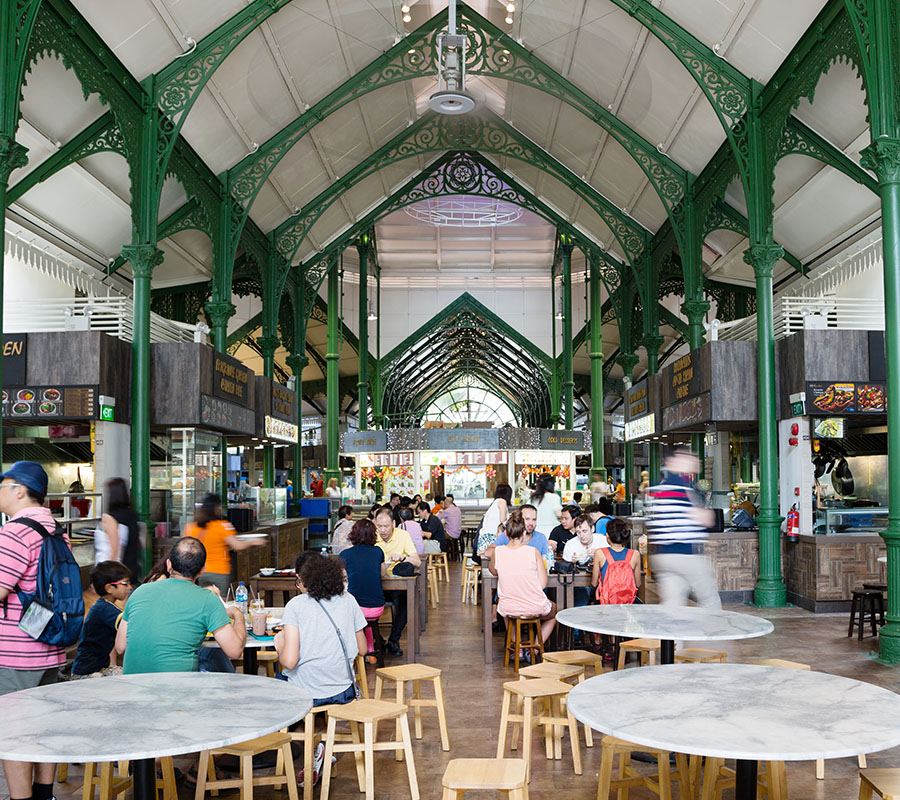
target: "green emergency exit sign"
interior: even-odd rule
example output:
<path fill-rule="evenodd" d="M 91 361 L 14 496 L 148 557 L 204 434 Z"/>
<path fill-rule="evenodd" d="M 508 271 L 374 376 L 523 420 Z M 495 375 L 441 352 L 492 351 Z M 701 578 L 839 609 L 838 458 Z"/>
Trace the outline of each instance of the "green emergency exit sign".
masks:
<path fill-rule="evenodd" d="M 102 405 L 100 409 L 100 419 L 104 421 L 114 421 L 114 406 L 108 405 Z"/>
<path fill-rule="evenodd" d="M 804 403 L 803 400 L 791 403 L 791 416 L 795 417 L 799 416 L 803 416 L 805 412 Z"/>

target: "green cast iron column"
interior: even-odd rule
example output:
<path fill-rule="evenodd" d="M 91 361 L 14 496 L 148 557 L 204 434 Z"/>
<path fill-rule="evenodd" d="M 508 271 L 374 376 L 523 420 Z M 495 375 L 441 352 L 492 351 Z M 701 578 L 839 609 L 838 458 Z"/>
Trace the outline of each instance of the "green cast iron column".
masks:
<path fill-rule="evenodd" d="M 603 393 L 602 286 L 596 257 L 590 256 L 590 344 L 591 404 L 592 458 L 592 473 L 598 473 L 604 478 L 606 473 L 604 460 L 603 421 L 604 406 Z"/>
<path fill-rule="evenodd" d="M 302 446 L 302 371 L 308 363 L 308 358 L 301 352 L 287 357 L 286 362 L 295 379 L 294 386 L 296 397 L 296 409 L 297 441 L 293 446 L 293 465 L 292 474 L 294 514 L 299 516 L 299 508 L 300 494 L 303 487 L 302 464 L 303 459 Z M 304 343 L 298 342 L 294 344 L 299 349 L 303 348 Z M 292 514 L 292 509 L 288 509 L 288 514 Z"/>
<path fill-rule="evenodd" d="M 783 255 L 783 247 L 770 242 L 751 245 L 744 253 L 744 260 L 753 267 L 756 280 L 757 307 L 758 378 L 759 451 L 760 457 L 760 512 L 757 518 L 759 529 L 759 575 L 754 590 L 754 603 L 763 607 L 786 606 L 786 590 L 781 571 L 781 538 L 778 502 L 778 456 L 777 445 L 774 340 L 773 289 L 772 280 L 776 263 Z"/>
<path fill-rule="evenodd" d="M 550 423 L 552 428 L 558 428 L 560 419 L 560 386 L 558 365 L 557 360 L 556 287 L 554 270 L 551 270 L 551 330 L 553 346 L 552 356 L 553 370 L 551 378 L 551 400 Z"/>
<path fill-rule="evenodd" d="M 571 257 L 574 245 L 570 236 L 563 233 L 560 237 L 560 247 L 562 254 L 563 280 L 562 294 L 563 306 L 563 317 L 562 326 L 563 348 L 564 381 L 563 385 L 565 405 L 565 429 L 570 430 L 574 428 L 574 375 L 573 352 L 572 317 Z"/>
<path fill-rule="evenodd" d="M 14 141 L 14 136 L 2 135 L 0 139 L 0 207 L 4 212 L 4 222 L 7 203 L 7 194 L 9 178 L 13 171 L 27 164 L 27 149 Z M 3 271 L 2 264 L 5 251 L 5 224 L 3 231 L 0 235 L 0 330 L 2 330 L 3 312 Z M 2 434 L 0 434 L 0 465 L 2 465 Z M 0 386 L 2 386 L 2 363 L 0 363 Z"/>
<path fill-rule="evenodd" d="M 368 259 L 370 247 L 368 234 L 363 234 L 357 241 L 356 246 L 359 258 L 358 337 L 359 348 L 358 357 L 358 430 L 368 430 L 368 407 L 369 391 L 368 368 Z"/>
<path fill-rule="evenodd" d="M 262 351 L 263 359 L 263 373 L 266 378 L 274 380 L 274 355 L 280 343 L 278 336 L 266 335 L 258 338 L 257 343 Z M 263 485 L 267 488 L 273 488 L 275 484 L 275 453 L 273 444 L 266 444 L 263 448 Z"/>
<path fill-rule="evenodd" d="M 211 331 L 214 349 L 221 354 L 227 352 L 227 334 L 228 320 L 236 313 L 236 307 L 229 301 L 211 301 L 206 303 L 204 307 L 212 324 Z M 222 467 L 220 473 L 219 495 L 223 498 L 227 498 L 227 437 L 223 435 L 220 439 L 220 444 L 222 456 Z M 248 476 L 252 482 L 255 461 L 251 458 Z"/>
<path fill-rule="evenodd" d="M 752 454 L 746 451 L 741 453 L 740 463 L 741 481 L 747 483 L 752 482 Z M 744 442 L 744 446 L 746 447 L 746 442 Z"/>
<path fill-rule="evenodd" d="M 705 342 L 705 329 L 703 325 L 705 316 L 710 308 L 710 302 L 702 299 L 690 299 L 683 302 L 681 308 L 688 320 L 688 338 L 690 350 L 695 351 L 702 347 Z M 705 471 L 704 454 L 704 435 L 700 433 L 691 433 L 691 448 L 700 460 L 700 477 L 704 476 Z"/>
<path fill-rule="evenodd" d="M 337 260 L 329 268 L 327 280 L 327 315 L 326 391 L 327 397 L 326 433 L 327 454 L 326 459 L 325 479 L 326 485 L 332 477 L 340 480 L 339 455 L 339 416 L 340 402 L 338 369 L 339 353 L 339 289 Z"/>
<path fill-rule="evenodd" d="M 888 406 L 887 411 L 889 492 L 888 496 L 889 522 L 887 529 L 881 532 L 887 547 L 887 577 L 888 581 L 887 622 L 879 631 L 879 655 L 881 660 L 893 664 L 900 663 L 900 401 L 900 333 L 900 138 L 881 137 L 863 150 L 863 166 L 874 170 L 878 178 L 882 210 L 884 300 Z"/>
<path fill-rule="evenodd" d="M 375 428 L 380 430 L 384 428 L 384 421 L 382 411 L 382 373 L 380 327 L 381 305 L 381 272 L 376 260 L 376 335 L 376 349 L 375 372 L 373 379 L 372 395 L 373 419 Z"/>
<path fill-rule="evenodd" d="M 630 502 L 631 496 L 633 489 L 635 467 L 634 462 L 634 442 L 625 442 L 624 447 L 624 478 L 623 482 L 626 489 L 626 502 Z M 617 358 L 617 363 L 623 368 L 624 376 L 627 380 L 626 388 L 631 385 L 634 370 L 640 358 L 634 353 L 622 353 Z"/>
<path fill-rule="evenodd" d="M 144 522 L 149 522 L 150 512 L 150 316 L 151 281 L 153 269 L 163 261 L 163 252 L 154 245 L 124 245 L 121 253 L 131 266 L 133 275 L 132 413 L 131 445 L 132 453 L 132 493 L 136 511 Z M 152 546 L 152 538 L 148 536 L 147 549 Z M 149 560 L 149 554 L 145 554 L 145 562 Z"/>
<path fill-rule="evenodd" d="M 658 374 L 659 356 L 659 351 L 664 342 L 663 337 L 656 333 L 652 335 L 644 334 L 644 346 L 646 351 L 648 363 L 648 374 L 653 375 Z M 654 441 L 648 441 L 648 468 L 650 484 L 655 485 L 658 481 L 660 474 L 660 450 L 659 443 Z M 662 420 L 656 419 L 657 431 L 661 430 Z"/>

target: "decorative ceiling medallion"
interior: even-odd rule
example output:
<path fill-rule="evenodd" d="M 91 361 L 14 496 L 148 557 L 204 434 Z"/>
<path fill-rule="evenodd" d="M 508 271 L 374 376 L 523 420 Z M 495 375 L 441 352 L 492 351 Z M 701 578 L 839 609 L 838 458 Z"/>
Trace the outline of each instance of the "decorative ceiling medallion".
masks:
<path fill-rule="evenodd" d="M 477 197 L 434 197 L 405 208 L 406 213 L 415 219 L 439 227 L 497 227 L 507 225 L 516 221 L 523 215 L 522 207 L 491 198 Z"/>

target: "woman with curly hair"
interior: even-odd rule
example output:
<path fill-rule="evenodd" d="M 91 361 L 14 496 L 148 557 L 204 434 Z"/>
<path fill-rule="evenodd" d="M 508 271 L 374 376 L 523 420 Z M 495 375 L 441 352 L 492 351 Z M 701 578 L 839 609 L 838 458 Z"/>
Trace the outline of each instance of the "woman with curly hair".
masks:
<path fill-rule="evenodd" d="M 297 587 L 301 593 L 290 600 L 284 610 L 282 631 L 276 635 L 274 642 L 285 677 L 310 692 L 315 706 L 347 703 L 355 699 L 352 672 L 352 660 L 366 648 L 365 635 L 366 621 L 355 598 L 345 591 L 343 563 L 338 557 L 304 553 L 297 558 Z"/>

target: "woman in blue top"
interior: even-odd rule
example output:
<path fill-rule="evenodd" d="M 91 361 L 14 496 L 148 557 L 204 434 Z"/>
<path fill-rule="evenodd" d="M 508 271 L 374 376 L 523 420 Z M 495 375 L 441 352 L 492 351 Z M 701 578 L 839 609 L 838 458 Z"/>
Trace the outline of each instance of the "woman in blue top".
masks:
<path fill-rule="evenodd" d="M 375 545 L 376 539 L 375 523 L 365 518 L 354 523 L 349 535 L 349 540 L 352 546 L 342 551 L 340 557 L 344 562 L 346 569 L 349 593 L 355 597 L 367 621 L 379 619 L 384 610 L 385 600 L 381 581 L 386 575 L 386 568 L 383 550 Z M 365 631 L 367 646 L 367 659 L 373 655 L 374 642 L 371 628 L 367 627 Z"/>

